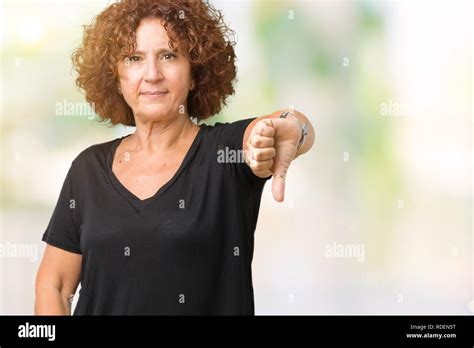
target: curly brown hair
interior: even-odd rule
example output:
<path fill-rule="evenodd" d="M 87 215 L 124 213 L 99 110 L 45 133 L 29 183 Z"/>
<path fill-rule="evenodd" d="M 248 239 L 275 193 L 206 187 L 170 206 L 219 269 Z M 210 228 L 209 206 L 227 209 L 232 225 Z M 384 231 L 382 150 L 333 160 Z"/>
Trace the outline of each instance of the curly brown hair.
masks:
<path fill-rule="evenodd" d="M 132 54 L 136 48 L 136 31 L 141 21 L 146 18 L 161 18 L 170 39 L 171 48 L 185 55 L 191 64 L 191 76 L 195 82 L 195 88 L 189 92 L 187 99 L 187 109 L 190 116 L 202 120 L 219 112 L 226 103 L 226 98 L 234 93 L 233 82 L 236 76 L 234 44 L 234 32 L 224 23 L 222 13 L 206 1 L 196 0 L 122 0 L 109 6 L 95 18 L 90 25 L 85 25 L 82 45 L 72 53 L 73 65 L 78 74 L 76 85 L 84 91 L 87 102 L 92 104 L 101 121 L 111 120 L 112 125 L 121 124 L 129 126 L 136 126 L 132 110 L 119 92 L 117 64 Z"/>

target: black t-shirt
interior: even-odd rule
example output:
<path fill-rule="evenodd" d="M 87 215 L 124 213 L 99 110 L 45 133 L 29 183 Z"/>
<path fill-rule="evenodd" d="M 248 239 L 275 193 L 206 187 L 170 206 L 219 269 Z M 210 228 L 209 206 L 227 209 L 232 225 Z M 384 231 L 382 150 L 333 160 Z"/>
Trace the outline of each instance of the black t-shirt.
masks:
<path fill-rule="evenodd" d="M 254 315 L 254 301 L 251 266 L 254 246 L 254 233 L 257 221 L 262 191 L 267 178 L 258 178 L 242 160 L 242 140 L 246 127 L 255 118 L 249 118 L 231 123 L 217 123 L 213 126 L 201 125 L 198 133 L 175 175 L 150 198 L 141 200 L 126 189 L 112 172 L 112 163 L 116 149 L 124 137 L 89 147 L 74 159 L 65 179 L 56 207 L 42 239 L 49 244 L 71 252 L 82 254 L 81 289 L 74 315 Z"/>

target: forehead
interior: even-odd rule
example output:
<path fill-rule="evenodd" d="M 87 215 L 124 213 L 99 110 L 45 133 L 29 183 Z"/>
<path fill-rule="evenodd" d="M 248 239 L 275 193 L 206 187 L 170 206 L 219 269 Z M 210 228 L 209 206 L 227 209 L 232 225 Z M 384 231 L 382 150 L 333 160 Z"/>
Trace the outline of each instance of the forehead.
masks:
<path fill-rule="evenodd" d="M 170 48 L 169 43 L 170 39 L 165 28 L 164 28 L 162 20 L 155 18 L 146 18 L 141 21 L 137 29 L 136 34 L 136 42 L 138 50 L 149 49 Z"/>

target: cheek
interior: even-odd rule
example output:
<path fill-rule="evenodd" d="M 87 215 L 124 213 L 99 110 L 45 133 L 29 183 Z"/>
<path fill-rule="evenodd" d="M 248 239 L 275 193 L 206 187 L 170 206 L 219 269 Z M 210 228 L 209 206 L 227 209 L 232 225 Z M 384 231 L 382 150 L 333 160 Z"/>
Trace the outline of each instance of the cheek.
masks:
<path fill-rule="evenodd" d="M 139 92 L 140 79 L 136 77 L 132 74 L 127 74 L 127 76 L 123 76 L 120 83 L 123 95 L 127 102 L 129 101 L 134 102 L 137 98 L 138 90 Z"/>
<path fill-rule="evenodd" d="M 133 72 L 128 72 L 121 77 L 121 82 L 124 88 L 125 87 L 128 91 L 139 83 L 139 79 L 138 74 L 134 74 Z"/>
<path fill-rule="evenodd" d="M 189 67 L 185 66 L 181 66 L 169 70 L 166 76 L 167 76 L 168 83 L 172 86 L 175 91 L 187 91 L 189 87 L 190 79 L 190 71 Z"/>
<path fill-rule="evenodd" d="M 118 73 L 122 90 L 129 90 L 132 86 L 136 85 L 139 78 L 139 73 L 137 69 L 133 69 L 129 67 L 128 68 L 121 66 L 119 66 L 118 71 Z"/>

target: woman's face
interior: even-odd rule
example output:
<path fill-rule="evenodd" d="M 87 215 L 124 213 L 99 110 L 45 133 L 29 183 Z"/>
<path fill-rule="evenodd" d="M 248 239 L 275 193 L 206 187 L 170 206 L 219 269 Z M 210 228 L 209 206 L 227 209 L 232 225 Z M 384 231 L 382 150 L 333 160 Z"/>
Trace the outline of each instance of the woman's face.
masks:
<path fill-rule="evenodd" d="M 155 18 L 142 20 L 136 32 L 136 51 L 128 58 L 118 64 L 118 69 L 121 91 L 125 100 L 133 111 L 135 118 L 139 118 L 143 122 L 170 119 L 184 113 L 187 115 L 186 102 L 189 91 L 192 86 L 190 63 L 186 57 L 179 53 L 172 51 L 168 44 L 169 40 L 167 33 L 160 20 Z"/>

